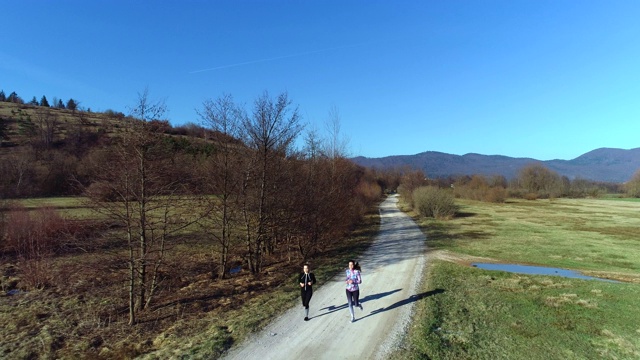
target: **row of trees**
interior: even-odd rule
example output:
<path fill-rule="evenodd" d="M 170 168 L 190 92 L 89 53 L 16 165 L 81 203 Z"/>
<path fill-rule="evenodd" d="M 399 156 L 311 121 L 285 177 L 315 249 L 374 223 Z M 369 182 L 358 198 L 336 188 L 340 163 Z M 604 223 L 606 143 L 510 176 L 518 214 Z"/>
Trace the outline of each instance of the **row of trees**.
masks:
<path fill-rule="evenodd" d="M 51 105 L 44 94 L 38 102 L 36 95 L 28 102 L 21 98 L 15 91 L 11 93 L 7 96 L 3 90 L 0 90 L 0 102 L 9 102 L 19 104 L 26 104 L 35 106 L 52 107 L 62 109 L 77 110 L 79 105 L 78 101 L 71 98 L 65 102 L 61 99 L 54 97 Z"/>
<path fill-rule="evenodd" d="M 228 276 L 232 259 L 241 259 L 246 269 L 255 274 L 260 274 L 270 262 L 284 260 L 304 260 L 323 250 L 343 237 L 371 204 L 379 198 L 381 190 L 374 178 L 336 152 L 328 153 L 329 146 L 323 146 L 311 136 L 304 151 L 298 151 L 292 145 L 303 130 L 297 108 L 293 107 L 286 93 L 273 98 L 266 92 L 257 98 L 249 111 L 235 103 L 230 95 L 206 101 L 199 113 L 203 123 L 223 139 L 236 139 L 240 141 L 215 141 L 214 151 L 195 154 L 176 152 L 159 126 L 166 108 L 163 102 L 151 102 L 146 91 L 139 96 L 136 106 L 130 109 L 131 116 L 124 119 L 123 133 L 115 145 L 103 150 L 102 159 L 108 159 L 96 167 L 84 189 L 94 208 L 122 228 L 121 238 L 126 247 L 127 279 L 129 298 L 129 323 L 136 323 L 138 312 L 147 308 L 161 283 L 164 260 L 185 228 L 200 230 L 216 257 L 216 264 L 212 268 L 212 276 L 223 278 Z"/>
<path fill-rule="evenodd" d="M 443 219 L 454 217 L 458 209 L 454 201 L 455 197 L 488 202 L 503 202 L 509 197 L 519 197 L 531 200 L 542 198 L 567 197 L 579 198 L 588 197 L 597 197 L 604 193 L 614 192 L 619 193 L 626 191 L 627 195 L 633 197 L 640 197 L 640 171 L 637 172 L 629 182 L 623 185 L 619 184 L 594 182 L 582 179 L 571 180 L 566 177 L 562 177 L 539 164 L 532 164 L 520 170 L 518 177 L 510 181 L 502 176 L 487 177 L 482 175 L 462 176 L 453 178 L 432 180 L 427 178 L 422 171 L 409 170 L 404 172 L 395 172 L 395 178 L 399 180 L 398 190 L 410 207 L 422 216 Z M 387 172 L 387 180 L 392 173 Z"/>
<path fill-rule="evenodd" d="M 572 180 L 549 169 L 540 164 L 533 163 L 521 169 L 515 179 L 507 180 L 504 176 L 498 175 L 493 176 L 475 175 L 461 176 L 437 179 L 428 179 L 422 171 L 411 170 L 402 172 L 399 177 L 400 181 L 399 192 L 411 202 L 415 189 L 425 186 L 434 186 L 440 188 L 450 188 L 454 197 L 491 202 L 503 202 L 509 197 L 532 199 L 566 197 L 573 198 L 596 197 L 606 193 L 622 193 L 626 191 L 629 196 L 636 196 L 633 191 L 640 182 L 640 171 L 626 184 L 622 184 L 598 182 L 578 178 Z"/>

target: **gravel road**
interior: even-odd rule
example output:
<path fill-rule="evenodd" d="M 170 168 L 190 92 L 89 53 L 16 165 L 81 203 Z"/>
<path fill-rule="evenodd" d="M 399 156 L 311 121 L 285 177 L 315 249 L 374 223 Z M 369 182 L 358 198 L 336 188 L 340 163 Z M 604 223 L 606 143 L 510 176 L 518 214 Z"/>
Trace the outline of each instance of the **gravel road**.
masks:
<path fill-rule="evenodd" d="M 346 298 L 342 272 L 322 286 L 315 289 L 310 304 L 310 321 L 304 322 L 304 310 L 301 304 L 287 311 L 258 333 L 229 351 L 224 358 L 245 360 L 254 359 L 382 359 L 401 340 L 409 321 L 414 302 L 426 295 L 416 293 L 425 260 L 425 237 L 413 220 L 397 208 L 397 196 L 388 197 L 380 206 L 381 220 L 380 231 L 371 247 L 358 260 L 362 267 L 362 283 L 360 289 L 360 298 L 365 311 L 356 309 L 356 321 L 351 324 Z"/>

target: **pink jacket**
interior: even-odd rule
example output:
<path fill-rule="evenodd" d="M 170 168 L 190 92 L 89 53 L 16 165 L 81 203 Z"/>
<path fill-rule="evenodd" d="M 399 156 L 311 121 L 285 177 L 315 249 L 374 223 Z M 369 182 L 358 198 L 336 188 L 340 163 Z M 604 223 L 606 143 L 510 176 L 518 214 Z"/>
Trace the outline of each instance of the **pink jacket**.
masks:
<path fill-rule="evenodd" d="M 358 290 L 359 290 L 359 288 L 358 284 L 361 284 L 362 282 L 360 271 L 356 270 L 350 271 L 352 270 L 348 269 L 346 271 L 346 277 L 345 282 L 347 282 L 347 286 L 346 289 L 351 292 Z M 352 282 L 350 285 L 348 282 L 349 278 L 350 280 L 351 278 Z"/>

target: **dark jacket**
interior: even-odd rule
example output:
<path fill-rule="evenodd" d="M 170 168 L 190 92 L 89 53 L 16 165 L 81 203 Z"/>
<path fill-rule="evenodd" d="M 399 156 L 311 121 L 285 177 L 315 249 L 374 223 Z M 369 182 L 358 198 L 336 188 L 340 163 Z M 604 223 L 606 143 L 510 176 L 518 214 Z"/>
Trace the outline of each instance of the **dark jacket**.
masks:
<path fill-rule="evenodd" d="M 304 283 L 305 285 L 306 286 L 300 288 L 303 290 L 310 290 L 313 288 L 307 283 L 312 281 L 312 285 L 316 283 L 316 279 L 313 273 L 305 274 L 305 272 L 301 273 L 298 279 L 298 284 L 300 283 Z M 306 277 L 305 279 L 305 275 L 309 275 Z"/>

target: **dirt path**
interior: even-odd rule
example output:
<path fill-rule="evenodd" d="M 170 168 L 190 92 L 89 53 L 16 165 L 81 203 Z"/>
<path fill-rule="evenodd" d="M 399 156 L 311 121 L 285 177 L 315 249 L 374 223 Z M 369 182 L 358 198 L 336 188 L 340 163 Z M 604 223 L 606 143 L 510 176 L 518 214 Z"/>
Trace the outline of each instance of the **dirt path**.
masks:
<path fill-rule="evenodd" d="M 262 331 L 230 351 L 225 358 L 230 359 L 362 359 L 383 358 L 401 337 L 410 317 L 410 312 L 415 301 L 430 294 L 417 294 L 416 290 L 425 260 L 425 237 L 412 219 L 397 209 L 397 197 L 390 197 L 381 204 L 381 229 L 373 244 L 359 260 L 363 270 L 363 282 L 360 293 L 364 311 L 356 310 L 356 322 L 351 323 L 346 301 L 345 286 L 341 273 L 315 291 L 311 301 L 309 322 L 303 321 L 304 309 L 299 305 L 277 318 Z"/>

